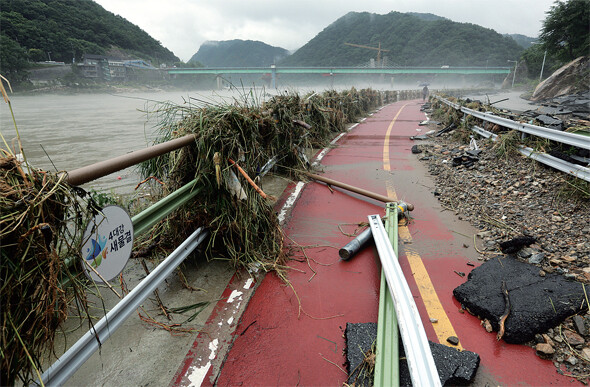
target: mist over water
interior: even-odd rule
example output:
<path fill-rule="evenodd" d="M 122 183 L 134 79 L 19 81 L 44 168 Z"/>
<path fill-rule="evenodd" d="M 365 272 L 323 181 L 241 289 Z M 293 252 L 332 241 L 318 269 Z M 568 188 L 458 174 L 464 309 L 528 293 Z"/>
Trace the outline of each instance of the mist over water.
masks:
<path fill-rule="evenodd" d="M 53 94 L 31 95 L 10 95 L 12 106 L 26 157 L 30 165 L 48 171 L 69 171 L 147 147 L 157 138 L 157 129 L 160 118 L 154 111 L 163 101 L 181 105 L 197 105 L 242 102 L 246 99 L 258 103 L 277 94 L 297 92 L 302 96 L 311 91 L 322 92 L 327 89 L 348 90 L 354 85 L 333 85 L 321 84 L 316 87 L 293 87 L 283 85 L 278 89 L 240 87 L 220 90 L 149 92 L 133 92 L 121 94 L 88 94 L 66 95 Z M 83 188 L 124 194 L 131 193 L 141 178 L 136 167 L 131 167 L 86 184 Z M 7 104 L 1 103 L 0 108 L 1 131 L 13 150 L 17 148 L 15 128 Z M 377 90 L 408 89 L 422 89 L 417 85 L 393 85 L 385 83 L 356 85 L 357 89 L 371 87 Z"/>

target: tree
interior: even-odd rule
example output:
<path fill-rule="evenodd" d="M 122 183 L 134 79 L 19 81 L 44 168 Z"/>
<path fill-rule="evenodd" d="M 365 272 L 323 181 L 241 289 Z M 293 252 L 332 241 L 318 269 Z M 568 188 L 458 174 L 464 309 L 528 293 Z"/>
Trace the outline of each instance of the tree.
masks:
<path fill-rule="evenodd" d="M 543 27 L 541 31 L 540 38 L 548 52 L 565 62 L 573 60 L 579 56 L 588 55 L 590 48 L 590 0 L 568 0 L 567 2 L 557 1 L 555 3 L 547 13 L 547 17 L 543 23 Z"/>
<path fill-rule="evenodd" d="M 18 43 L 2 33 L 0 36 L 0 47 L 3 47 L 0 51 L 0 73 L 12 82 L 18 82 L 26 79 L 27 75 L 26 69 L 28 68 L 27 52 Z"/>

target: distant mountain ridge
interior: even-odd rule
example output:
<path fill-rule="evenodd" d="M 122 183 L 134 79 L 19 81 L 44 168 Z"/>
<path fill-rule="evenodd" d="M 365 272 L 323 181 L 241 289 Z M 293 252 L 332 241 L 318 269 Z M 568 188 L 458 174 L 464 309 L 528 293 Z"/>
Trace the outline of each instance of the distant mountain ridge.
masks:
<path fill-rule="evenodd" d="M 418 14 L 393 12 L 383 15 L 365 12 L 350 12 L 331 24 L 293 54 L 282 61 L 280 65 L 299 66 L 330 66 L 334 65 L 349 66 L 366 65 L 371 58 L 376 58 L 377 51 L 364 48 L 351 47 L 344 44 L 350 43 L 382 48 L 390 51 L 384 51 L 380 54 L 387 58 L 384 65 L 411 66 L 505 66 L 509 59 L 518 58 L 523 49 L 512 38 L 503 36 L 493 30 L 472 24 L 456 22 L 429 14 Z"/>
<path fill-rule="evenodd" d="M 106 10 L 94 1 L 81 0 L 0 0 L 0 53 L 2 72 L 6 74 L 15 74 L 27 67 L 28 63 L 47 60 L 70 63 L 81 60 L 84 54 L 108 55 L 112 51 L 131 58 L 137 58 L 150 61 L 155 65 L 178 62 L 179 58 L 140 28 L 125 19 Z"/>
<path fill-rule="evenodd" d="M 522 47 L 526 49 L 532 46 L 538 39 L 539 38 L 535 38 L 520 34 L 504 34 L 504 36 L 508 36 L 512 38 L 514 40 Z"/>
<path fill-rule="evenodd" d="M 269 67 L 271 64 L 276 63 L 289 55 L 289 51 L 283 48 L 271 46 L 265 43 L 258 41 L 236 39 L 227 41 L 207 41 L 200 47 L 197 53 L 192 56 L 189 62 L 199 62 L 208 67 Z"/>

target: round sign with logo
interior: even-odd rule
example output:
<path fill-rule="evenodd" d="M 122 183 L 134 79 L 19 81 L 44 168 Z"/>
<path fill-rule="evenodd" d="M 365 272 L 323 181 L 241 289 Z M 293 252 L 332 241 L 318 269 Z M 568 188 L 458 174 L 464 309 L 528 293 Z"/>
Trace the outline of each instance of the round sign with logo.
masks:
<path fill-rule="evenodd" d="M 124 268 L 131 254 L 133 243 L 133 227 L 131 219 L 125 210 L 119 206 L 111 205 L 102 209 L 102 212 L 96 215 L 90 222 L 85 232 L 81 251 L 82 253 L 82 266 L 87 276 L 96 282 L 100 283 L 111 280 L 120 274 Z"/>

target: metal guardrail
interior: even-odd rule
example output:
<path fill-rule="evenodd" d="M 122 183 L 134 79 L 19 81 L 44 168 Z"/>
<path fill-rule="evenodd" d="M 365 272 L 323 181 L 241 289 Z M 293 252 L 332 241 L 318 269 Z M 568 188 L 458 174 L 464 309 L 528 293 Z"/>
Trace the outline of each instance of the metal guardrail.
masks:
<path fill-rule="evenodd" d="M 413 386 L 441 386 L 440 379 L 417 307 L 393 249 L 383 226 L 379 215 L 370 215 L 368 219 L 378 251 L 387 282 L 394 304 L 399 323 L 399 329 L 405 350 L 406 358 Z"/>
<path fill-rule="evenodd" d="M 547 165 L 563 172 L 590 182 L 590 169 L 576 164 L 573 164 L 542 152 L 535 152 L 532 148 L 521 146 L 520 145 L 518 151 L 525 156 Z M 493 141 L 497 141 L 498 136 L 478 126 L 475 126 L 471 129 L 478 134 L 486 138 L 491 138 Z"/>
<path fill-rule="evenodd" d="M 578 147 L 584 149 L 590 150 L 590 138 L 586 136 L 573 133 L 559 131 L 535 125 L 518 122 L 489 113 L 484 113 L 458 105 L 435 94 L 434 98 L 452 107 L 457 110 L 488 122 L 494 123 L 504 127 L 553 141 Z M 528 147 L 520 146 L 518 151 L 525 156 L 561 171 L 586 181 L 590 182 L 590 168 L 571 163 L 542 152 L 538 152 Z M 478 126 L 473 126 L 472 130 L 483 137 L 490 138 L 496 141 L 498 136 Z"/>
<path fill-rule="evenodd" d="M 434 98 L 466 114 L 468 114 L 485 121 L 497 124 L 504 127 L 550 140 L 590 150 L 590 139 L 586 136 L 574 133 L 564 132 L 526 123 L 522 123 L 498 116 L 494 114 L 481 112 L 458 105 L 435 94 Z"/>
<path fill-rule="evenodd" d="M 522 123 L 488 113 L 484 113 L 464 107 L 460 107 L 462 112 L 483 120 L 511 129 L 553 141 L 578 147 L 584 149 L 590 150 L 590 138 L 586 136 L 574 133 L 565 132 L 526 123 Z"/>
<path fill-rule="evenodd" d="M 96 324 L 48 369 L 42 374 L 41 379 L 45 385 L 58 386 L 66 382 L 84 363 L 124 322 L 143 302 L 184 260 L 208 235 L 208 231 L 199 228 L 190 236 L 160 264 L 139 284 Z"/>
<path fill-rule="evenodd" d="M 142 234 L 147 231 L 153 226 L 163 219 L 172 212 L 188 202 L 200 192 L 200 189 L 195 188 L 197 181 L 196 179 L 163 198 L 143 211 L 132 217 L 132 221 L 134 228 L 134 235 L 135 237 Z"/>
<path fill-rule="evenodd" d="M 392 297 L 387 284 L 384 271 L 381 270 L 377 332 L 376 345 L 376 352 L 373 384 L 377 387 L 398 387 L 400 384 L 399 371 L 399 347 L 398 322 Z M 387 203 L 386 208 L 386 215 L 385 228 L 387 232 L 389 240 L 393 247 L 393 251 L 397 256 L 398 250 L 398 211 L 396 203 Z"/>

